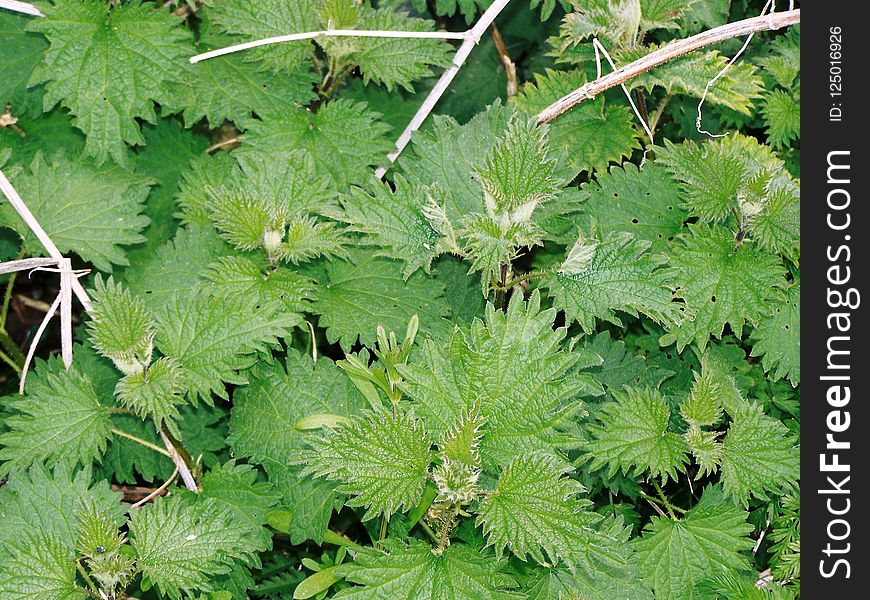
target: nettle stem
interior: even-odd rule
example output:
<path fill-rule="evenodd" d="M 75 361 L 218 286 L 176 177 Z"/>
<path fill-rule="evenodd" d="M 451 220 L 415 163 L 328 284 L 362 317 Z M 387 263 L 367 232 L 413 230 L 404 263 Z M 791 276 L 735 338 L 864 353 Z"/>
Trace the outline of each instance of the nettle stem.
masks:
<path fill-rule="evenodd" d="M 684 515 L 687 511 L 686 510 L 671 504 L 667 502 L 664 502 L 658 498 L 641 492 L 640 496 L 646 500 L 653 502 L 666 508 L 670 507 L 669 508 Z"/>
<path fill-rule="evenodd" d="M 661 504 L 667 509 L 668 513 L 672 520 L 678 520 L 674 511 L 675 507 L 683 513 L 686 513 L 681 509 L 679 509 L 671 504 L 667 499 L 661 487 L 657 482 L 653 481 L 653 484 L 658 494 L 661 499 Z"/>
<path fill-rule="evenodd" d="M 453 526 L 456 517 L 458 513 L 458 507 L 455 503 L 449 505 L 447 509 L 447 513 L 443 520 L 441 530 L 438 537 L 438 545 L 433 551 L 434 555 L 441 556 L 448 545 L 450 540 L 449 536 Z"/>
<path fill-rule="evenodd" d="M 90 577 L 82 564 L 80 560 L 76 559 L 76 568 L 79 573 L 82 577 L 88 587 L 90 591 L 91 596 L 97 599 L 101 598 L 100 594 L 96 586 L 93 581 Z"/>
<path fill-rule="evenodd" d="M 517 277 L 503 285 L 503 289 L 508 290 L 519 284 L 532 279 L 543 277 L 549 274 L 547 271 L 532 271 Z"/>
<path fill-rule="evenodd" d="M 166 456 L 171 458 L 170 454 L 167 450 L 136 436 L 116 428 L 111 428 L 111 434 L 127 439 Z"/>

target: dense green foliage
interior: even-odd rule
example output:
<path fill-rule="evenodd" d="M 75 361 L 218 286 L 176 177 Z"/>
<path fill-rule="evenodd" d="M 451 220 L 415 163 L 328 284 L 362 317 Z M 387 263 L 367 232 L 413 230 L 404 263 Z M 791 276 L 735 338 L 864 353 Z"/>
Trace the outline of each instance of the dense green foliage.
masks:
<path fill-rule="evenodd" d="M 739 39 L 678 58 L 626 83 L 655 136 L 650 141 L 619 86 L 580 104 L 547 126 L 536 126 L 536 113 L 597 75 L 593 37 L 622 65 L 666 43 L 762 11 L 757 0 L 513 0 L 499 17 L 497 43 L 485 35 L 438 106 L 382 181 L 372 175 L 454 54 L 457 45 L 433 38 L 326 37 L 276 44 L 190 64 L 195 53 L 264 37 L 323 29 L 463 30 L 491 0 L 210 0 L 203 2 L 53 0 L 37 3 L 42 19 L 0 11 L 0 103 L 10 104 L 0 132 L 0 165 L 51 238 L 82 269 L 94 309 L 80 312 L 72 367 L 66 370 L 48 333 L 20 396 L 21 349 L 38 325 L 23 312 L 57 291 L 56 273 L 4 275 L 6 297 L 0 316 L 0 517 L 0 599 L 240 598 L 697 600 L 798 597 L 800 590 L 799 398 L 800 390 L 800 29 L 757 34 L 744 56 L 713 85 L 701 110 L 704 129 L 729 135 L 712 139 L 700 133 L 695 110 L 705 87 L 743 43 Z M 0 203 L 0 259 L 40 255 L 45 250 L 6 201 Z M 520 90 L 511 97 L 499 49 L 502 38 L 515 66 Z M 174 463 L 183 463 L 193 478 L 185 487 Z"/>

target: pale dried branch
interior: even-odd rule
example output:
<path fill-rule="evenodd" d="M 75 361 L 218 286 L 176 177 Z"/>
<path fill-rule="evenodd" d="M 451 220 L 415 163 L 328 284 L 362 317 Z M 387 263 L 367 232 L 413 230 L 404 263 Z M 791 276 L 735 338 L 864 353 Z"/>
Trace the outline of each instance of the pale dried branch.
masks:
<path fill-rule="evenodd" d="M 44 15 L 32 4 L 15 0 L 0 0 L 0 9 L 4 9 L 33 16 L 43 17 Z"/>
<path fill-rule="evenodd" d="M 57 265 L 57 260 L 52 258 L 27 258 L 23 259 L 15 260 L 0 263 L 0 274 L 4 274 L 26 270 L 31 270 L 40 267 L 47 267 Z"/>
<path fill-rule="evenodd" d="M 0 189 L 28 227 L 34 234 L 54 261 L 60 261 L 64 259 L 63 255 L 38 222 L 0 168 Z M 87 312 L 93 308 L 89 298 L 81 283 L 74 277 L 71 283 L 71 289 Z"/>
<path fill-rule="evenodd" d="M 195 64 L 204 60 L 263 46 L 294 41 L 300 41 L 320 37 L 391 38 L 414 39 L 465 40 L 469 32 L 448 32 L 444 31 L 426 32 L 379 30 L 327 29 L 317 31 L 297 33 L 260 39 L 210 51 L 193 56 L 189 59 L 191 64 Z"/>
<path fill-rule="evenodd" d="M 139 508 L 158 496 L 163 494 L 168 487 L 175 480 L 178 475 L 180 470 L 177 463 L 174 470 L 171 475 L 162 485 L 151 492 L 140 500 L 131 505 L 131 509 Z"/>
<path fill-rule="evenodd" d="M 727 24 L 669 44 L 596 80 L 589 82 L 555 102 L 537 115 L 538 124 L 549 123 L 583 101 L 591 99 L 606 90 L 621 84 L 642 73 L 693 51 L 733 38 L 761 31 L 778 29 L 800 23 L 800 8 L 778 13 L 773 13 Z"/>
<path fill-rule="evenodd" d="M 445 70 L 416 113 L 396 142 L 396 149 L 387 156 L 390 165 L 394 162 L 410 141 L 412 133 L 418 130 L 445 92 L 468 57 L 483 35 L 510 0 L 495 0 L 483 14 L 473 28 L 466 32 L 464 40 L 454 56 L 451 66 Z M 375 171 L 375 175 L 379 178 L 383 178 L 389 166 L 382 166 Z"/>
<path fill-rule="evenodd" d="M 199 492 L 198 487 L 194 478 L 184 459 L 180 454 L 177 449 L 167 435 L 161 428 L 159 433 L 165 447 L 179 472 L 186 487 L 193 492 Z"/>

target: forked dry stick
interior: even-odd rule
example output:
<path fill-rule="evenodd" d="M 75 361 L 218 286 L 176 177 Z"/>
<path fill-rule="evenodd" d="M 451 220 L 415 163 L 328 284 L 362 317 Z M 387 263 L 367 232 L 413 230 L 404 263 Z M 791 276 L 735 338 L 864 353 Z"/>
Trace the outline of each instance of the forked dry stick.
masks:
<path fill-rule="evenodd" d="M 412 134 L 419 129 L 447 89 L 459 70 L 464 64 L 472 50 L 479 42 L 481 38 L 510 0 L 495 0 L 483 14 L 473 28 L 466 32 L 467 36 L 454 56 L 451 66 L 446 69 L 437 82 L 396 142 L 396 149 L 387 156 L 390 165 L 395 161 L 410 141 Z M 389 166 L 380 166 L 374 173 L 381 180 L 384 176 Z"/>
<path fill-rule="evenodd" d="M 61 261 L 65 257 L 39 224 L 1 169 L 0 170 L 0 189 L 28 227 L 34 234 L 54 261 Z M 86 311 L 90 311 L 92 307 L 90 299 L 80 282 L 74 278 L 70 283 L 72 290 Z"/>

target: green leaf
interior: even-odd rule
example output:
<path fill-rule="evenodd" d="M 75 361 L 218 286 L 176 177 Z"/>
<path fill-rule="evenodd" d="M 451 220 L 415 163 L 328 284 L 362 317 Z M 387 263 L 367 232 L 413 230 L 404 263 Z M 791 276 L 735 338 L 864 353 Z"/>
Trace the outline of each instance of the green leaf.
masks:
<path fill-rule="evenodd" d="M 587 223 L 586 230 L 600 230 L 602 238 L 611 232 L 629 232 L 638 239 L 650 242 L 652 252 L 663 252 L 667 247 L 667 243 L 681 228 L 686 217 L 677 185 L 658 162 L 649 162 L 641 169 L 631 163 L 626 163 L 621 167 L 612 167 L 608 173 L 600 173 L 596 180 L 584 186 L 583 190 L 589 193 L 588 199 L 581 205 L 581 217 Z"/>
<path fill-rule="evenodd" d="M 314 414 L 332 414 L 350 418 L 360 414 L 367 403 L 353 384 L 328 357 L 320 357 L 315 364 L 311 357 L 291 348 L 283 363 L 260 363 L 250 372 L 249 385 L 235 389 L 228 440 L 236 456 L 246 457 L 266 468 L 267 472 L 285 467 L 298 458 L 298 454 L 307 447 L 305 432 L 295 426 L 300 418 Z"/>
<path fill-rule="evenodd" d="M 567 468 L 550 456 L 538 454 L 516 457 L 504 469 L 493 492 L 483 499 L 477 512 L 477 525 L 482 526 L 488 540 L 500 557 L 506 546 L 523 560 L 528 554 L 539 563 L 554 565 L 563 560 L 574 570 L 575 565 L 572 559 L 578 547 L 587 543 L 585 527 L 598 518 L 585 510 L 591 503 L 577 499 L 584 486 L 565 476 Z"/>
<path fill-rule="evenodd" d="M 775 307 L 771 315 L 761 320 L 750 336 L 754 343 L 750 355 L 762 358 L 762 364 L 766 372 L 772 373 L 775 380 L 787 378 L 795 388 L 800 382 L 800 282 L 798 281 L 789 287 L 783 302 Z"/>
<path fill-rule="evenodd" d="M 317 270 L 309 272 L 320 286 L 312 310 L 320 315 L 319 324 L 326 329 L 327 340 L 331 343 L 339 342 L 343 350 L 349 351 L 357 341 L 367 346 L 374 345 L 377 326 L 381 325 L 388 331 L 403 331 L 411 317 L 417 313 L 425 334 L 445 333 L 448 324 L 442 318 L 448 316 L 449 308 L 444 297 L 444 287 L 442 283 L 422 273 L 415 273 L 405 281 L 400 263 L 376 256 L 374 251 L 356 250 L 353 261 L 330 261 Z"/>
<path fill-rule="evenodd" d="M 487 215 L 481 214 L 472 214 L 465 218 L 460 235 L 466 239 L 466 254 L 471 263 L 469 273 L 480 272 L 482 290 L 485 296 L 492 286 L 498 284 L 501 280 L 503 267 L 507 267 L 521 252 L 520 247 L 533 247 L 541 243 L 537 228 L 526 222 L 504 224 Z"/>
<path fill-rule="evenodd" d="M 286 240 L 279 245 L 278 252 L 279 257 L 296 265 L 302 262 L 308 262 L 317 258 L 348 258 L 347 245 L 351 242 L 344 234 L 344 230 L 338 227 L 335 223 L 327 222 L 317 222 L 314 218 L 307 216 L 300 216 L 288 224 Z"/>
<path fill-rule="evenodd" d="M 255 65 L 247 61 L 244 53 L 212 58 L 189 66 L 185 83 L 172 87 L 173 97 L 167 108 L 182 112 L 186 127 L 191 127 L 204 118 L 212 128 L 218 128 L 227 120 L 238 123 L 248 120 L 253 113 L 282 111 L 288 105 L 306 105 L 316 98 L 312 88 L 319 78 L 305 65 L 288 71 L 272 74 L 264 73 Z M 207 20 L 200 23 L 200 42 L 197 50 L 204 51 L 234 44 L 236 40 L 229 36 L 215 34 L 213 26 Z M 275 49 L 286 44 L 271 47 Z"/>
<path fill-rule="evenodd" d="M 86 152 L 101 164 L 110 157 L 119 164 L 127 165 L 126 145 L 142 145 L 144 141 L 137 118 L 153 124 L 156 120 L 154 101 L 162 104 L 172 99 L 167 86 L 172 83 L 186 84 L 184 62 L 191 52 L 189 31 L 180 26 L 182 22 L 163 11 L 153 11 L 151 4 L 129 3 L 111 7 L 100 0 L 71 1 L 57 0 L 52 4 L 44 3 L 40 8 L 47 18 L 30 20 L 28 30 L 43 33 L 51 43 L 43 63 L 34 72 L 30 84 L 47 83 L 43 109 L 49 110 L 59 102 L 73 114 L 76 126 L 87 135 Z"/>
<path fill-rule="evenodd" d="M 468 269 L 466 264 L 454 257 L 443 257 L 435 264 L 434 271 L 436 278 L 445 285 L 445 296 L 451 309 L 451 321 L 456 324 L 470 323 L 476 317 L 483 317 L 486 300 L 480 292 L 480 288 L 478 280 L 467 273 Z"/>
<path fill-rule="evenodd" d="M 141 300 L 120 284 L 116 284 L 111 276 L 105 282 L 99 274 L 95 280 L 95 288 L 92 294 L 93 300 L 93 308 L 90 312 L 91 319 L 87 324 L 90 340 L 96 350 L 102 355 L 112 360 L 118 369 L 127 374 L 142 373 L 148 366 L 151 360 L 155 332 L 153 320 Z"/>
<path fill-rule="evenodd" d="M 101 458 L 101 471 L 119 483 L 136 484 L 143 482 L 159 484 L 169 478 L 173 470 L 172 460 L 154 451 L 144 451 L 140 444 L 116 435 Z M 217 407 L 181 405 L 179 411 L 181 418 L 178 424 L 184 446 L 192 456 L 202 456 L 201 464 L 207 467 L 220 463 L 226 447 L 227 412 Z M 113 415 L 113 423 L 117 428 L 158 446 L 163 444 L 153 424 L 142 420 L 135 415 Z"/>
<path fill-rule="evenodd" d="M 245 135 L 245 146 L 268 153 L 283 152 L 296 149 L 305 149 L 312 155 L 319 175 L 329 177 L 339 190 L 344 191 L 351 184 L 361 185 L 369 179 L 369 168 L 385 162 L 387 153 L 393 148 L 385 135 L 390 127 L 378 121 L 380 114 L 370 111 L 365 103 L 339 99 L 322 105 L 316 114 L 302 108 L 286 110 L 279 113 L 264 113 L 260 115 L 262 120 L 253 120 L 248 123 Z"/>
<path fill-rule="evenodd" d="M 505 135 L 487 156 L 484 164 L 478 173 L 485 196 L 488 214 L 497 218 L 505 215 L 508 224 L 528 221 L 534 208 L 540 203 L 552 198 L 564 183 L 555 177 L 557 162 L 548 156 L 547 126 L 539 127 L 532 118 L 517 117 L 510 121 Z"/>
<path fill-rule="evenodd" d="M 711 597 L 738 598 L 742 600 L 797 600 L 796 589 L 782 586 L 776 581 L 765 582 L 764 586 L 759 588 L 756 584 L 757 579 L 752 572 L 741 576 L 733 573 L 723 572 L 705 580 L 698 585 L 698 594 L 702 597 L 707 598 Z"/>
<path fill-rule="evenodd" d="M 0 511 L 3 515 L 4 525 L 0 530 L 0 558 L 4 555 L 6 546 L 20 539 L 21 534 L 30 531 L 54 540 L 66 551 L 72 552 L 76 543 L 76 532 L 77 516 L 84 506 L 91 506 L 101 514 L 107 515 L 112 523 L 119 527 L 125 521 L 126 510 L 121 503 L 121 493 L 113 491 L 107 481 L 92 483 L 92 469 L 88 466 L 75 471 L 69 461 L 61 458 L 51 472 L 42 463 L 36 463 L 27 471 L 22 471 L 12 474 L 0 490 Z"/>
<path fill-rule="evenodd" d="M 177 406 L 185 403 L 183 396 L 184 389 L 182 385 L 183 375 L 181 369 L 172 358 L 161 357 L 144 371 L 127 373 L 117 384 L 116 392 L 119 402 L 124 406 L 133 410 L 142 418 L 152 418 L 158 430 L 165 426 L 177 439 L 183 437 L 176 422 L 181 419 Z"/>
<path fill-rule="evenodd" d="M 590 37 L 603 37 L 611 44 L 619 47 L 633 45 L 641 22 L 641 3 L 637 0 L 615 3 L 608 0 L 580 0 L 571 2 L 576 10 L 565 16 L 560 31 L 564 46 L 575 45 Z"/>
<path fill-rule="evenodd" d="M 768 190 L 759 214 L 755 216 L 750 225 L 753 239 L 763 248 L 777 254 L 783 254 L 798 263 L 800 255 L 800 203 L 799 190 L 789 185 L 781 185 L 773 182 L 768 185 Z"/>
<path fill-rule="evenodd" d="M 435 0 L 434 6 L 436 15 L 447 16 L 453 17 L 458 10 L 464 18 L 466 23 L 470 24 L 473 20 L 479 9 L 484 10 L 491 4 L 491 0 Z M 424 12 L 427 8 L 426 0 L 412 0 L 412 3 L 418 11 Z"/>
<path fill-rule="evenodd" d="M 61 153 L 47 160 L 38 152 L 28 169 L 13 179 L 15 187 L 37 220 L 62 253 L 74 252 L 102 271 L 112 271 L 112 265 L 129 265 L 122 247 L 146 241 L 140 233 L 149 223 L 148 217 L 142 215 L 144 201 L 154 180 L 140 176 L 110 165 L 97 168 L 87 160 L 70 161 Z M 35 236 L 5 200 L 0 206 L 0 218 L 23 237 L 28 254 L 40 255 L 45 252 Z"/>
<path fill-rule="evenodd" d="M 435 188 L 409 182 L 400 175 L 396 175 L 393 192 L 388 184 L 373 180 L 366 189 L 354 187 L 341 198 L 342 210 L 336 217 L 352 226 L 352 230 L 366 235 L 360 240 L 361 244 L 379 247 L 379 255 L 404 261 L 403 275 L 406 279 L 422 267 L 428 274 L 433 259 L 439 252 L 440 233 L 424 215 L 423 210 L 429 200 L 441 206 L 443 194 Z"/>
<path fill-rule="evenodd" d="M 224 383 L 239 385 L 246 383 L 248 378 L 241 372 L 257 362 L 257 353 L 278 345 L 278 339 L 289 335 L 292 327 L 299 323 L 299 315 L 282 313 L 276 305 L 258 305 L 258 298 L 246 297 L 224 297 L 213 295 L 200 287 L 189 296 L 174 295 L 168 298 L 156 318 L 160 326 L 156 341 L 157 348 L 165 355 L 174 359 L 182 369 L 182 379 L 189 398 L 195 402 L 200 398 L 211 404 L 211 394 L 227 399 Z"/>
<path fill-rule="evenodd" d="M 25 529 L 19 532 L 20 538 L 8 542 L 5 549 L 7 555 L 0 563 L 0 594 L 4 599 L 15 600 L 24 600 L 32 598 L 39 598 L 47 600 L 85 600 L 89 595 L 76 585 L 76 555 L 56 539 L 40 532 L 29 531 Z"/>
<path fill-rule="evenodd" d="M 130 543 L 136 553 L 138 567 L 141 571 L 145 584 L 158 586 L 162 594 L 176 600 L 195 591 L 209 592 L 214 590 L 214 576 L 229 573 L 234 560 L 253 564 L 256 560 L 256 552 L 266 548 L 247 524 L 237 519 L 232 509 L 213 499 L 206 499 L 192 504 L 178 495 L 167 498 L 159 498 L 134 513 L 129 521 Z"/>
<path fill-rule="evenodd" d="M 371 548 L 364 548 L 356 556 L 354 561 L 338 570 L 347 580 L 361 585 L 340 591 L 334 598 L 341 599 L 439 600 L 448 598 L 452 600 L 506 600 L 522 597 L 510 591 L 518 587 L 513 577 L 508 574 L 506 562 L 463 545 L 449 546 L 440 556 L 436 556 L 427 543 L 414 539 L 408 544 L 389 539 L 385 544 L 388 554 Z"/>
<path fill-rule="evenodd" d="M 631 126 L 635 118 L 630 107 L 606 104 L 603 96 L 578 105 L 550 125 L 550 145 L 565 150 L 573 176 L 584 171 L 606 172 L 609 162 L 620 162 L 631 155 L 632 151 L 639 147 L 636 130 Z M 586 75 L 581 71 L 555 71 L 548 68 L 544 74 L 537 74 L 534 83 L 525 84 L 516 98 L 516 105 L 519 110 L 535 115 L 562 97 L 586 83 Z"/>
<path fill-rule="evenodd" d="M 736 242 L 731 231 L 720 227 L 711 228 L 705 225 L 690 225 L 687 233 L 681 235 L 675 243 L 670 258 L 669 267 L 678 288 L 676 295 L 684 300 L 691 316 L 662 337 L 662 345 L 668 345 L 676 341 L 679 352 L 693 340 L 703 352 L 711 335 L 721 339 L 726 323 L 739 338 L 746 322 L 757 323 L 761 318 L 770 314 L 771 306 L 780 300 L 781 290 L 785 285 L 784 271 L 777 257 L 755 248 L 750 244 Z"/>
<path fill-rule="evenodd" d="M 536 291 L 527 303 L 517 294 L 512 297 L 506 313 L 487 306 L 485 321 L 475 319 L 468 332 L 457 330 L 447 343 L 426 342 L 407 364 L 398 369 L 406 381 L 401 386 L 414 402 L 414 409 L 432 435 L 439 437 L 479 402 L 481 415 L 487 419 L 480 449 L 483 468 L 491 473 L 514 458 L 535 452 L 560 456 L 560 450 L 576 446 L 578 442 L 573 426 L 574 416 L 583 409 L 578 396 L 602 393 L 602 388 L 588 375 L 578 370 L 599 363 L 601 358 L 591 352 L 575 349 L 571 354 L 560 349 L 566 334 L 564 328 L 553 330 L 555 310 L 540 310 L 540 295 Z"/>
<path fill-rule="evenodd" d="M 274 486 L 282 495 L 281 505 L 291 514 L 290 522 L 285 532 L 289 534 L 292 543 L 297 544 L 310 540 L 317 544 L 322 543 L 334 511 L 340 510 L 344 504 L 345 497 L 338 494 L 336 490 L 337 484 L 318 477 L 301 475 L 302 467 L 281 467 L 275 466 L 270 469 L 269 477 Z"/>
<path fill-rule="evenodd" d="M 333 414 L 348 418 L 358 415 L 367 404 L 363 397 L 347 377 L 326 357 L 320 357 L 315 364 L 310 357 L 289 349 L 284 365 L 261 363 L 251 371 L 249 385 L 235 389 L 228 441 L 235 455 L 263 465 L 275 487 L 284 497 L 283 503 L 293 514 L 289 532 L 294 545 L 309 539 L 321 542 L 336 500 L 335 484 L 319 479 L 303 478 L 297 468 L 287 467 L 306 447 L 306 433 L 295 428 L 298 419 L 311 414 Z"/>
<path fill-rule="evenodd" d="M 793 141 L 800 138 L 800 97 L 783 90 L 774 90 L 764 98 L 762 109 L 769 144 L 775 148 L 781 148 L 789 146 Z"/>
<path fill-rule="evenodd" d="M 738 571 L 749 569 L 749 563 L 743 552 L 751 550 L 754 544 L 748 537 L 754 528 L 746 522 L 748 514 L 735 506 L 725 498 L 720 487 L 711 486 L 705 489 L 700 502 L 687 513 L 681 521 L 654 516 L 644 530 L 643 537 L 635 543 L 640 573 L 654 589 L 657 599 L 684 600 L 698 600 L 703 597 L 696 592 L 695 585 L 715 573 L 725 570 Z"/>
<path fill-rule="evenodd" d="M 421 422 L 405 412 L 400 411 L 395 415 L 368 416 L 351 426 L 345 426 L 311 441 L 312 449 L 305 457 L 306 467 L 305 472 L 340 482 L 338 491 L 354 496 L 346 505 L 367 508 L 362 520 L 369 520 L 380 515 L 388 517 L 399 510 L 408 511 L 419 502 L 433 457 L 430 447 L 432 442 L 423 430 Z"/>
<path fill-rule="evenodd" d="M 162 310 L 171 299 L 177 297 L 192 296 L 199 286 L 193 285 L 197 280 L 205 276 L 208 268 L 215 261 L 231 253 L 231 247 L 222 240 L 213 228 L 196 225 L 179 229 L 174 239 L 161 246 L 135 269 L 126 273 L 127 287 L 145 303 L 147 308 L 155 312 Z"/>
<path fill-rule="evenodd" d="M 229 461 L 210 470 L 200 480 L 201 491 L 198 496 L 199 499 L 213 499 L 221 506 L 226 508 L 233 514 L 235 521 L 245 524 L 257 537 L 265 548 L 270 548 L 272 543 L 272 535 L 265 527 L 267 520 L 266 516 L 278 502 L 280 498 L 269 482 L 259 481 L 257 472 L 253 467 Z"/>
<path fill-rule="evenodd" d="M 461 125 L 452 117 L 444 116 L 433 117 L 430 127 L 413 135 L 413 142 L 398 160 L 404 176 L 411 182 L 425 186 L 432 185 L 443 191 L 446 196 L 445 209 L 452 222 L 458 222 L 464 215 L 481 211 L 483 207 L 483 193 L 475 175 L 506 129 L 513 110 L 504 107 L 497 100 L 493 105 L 472 118 L 468 123 Z"/>
<path fill-rule="evenodd" d="M 241 249 L 250 250 L 262 244 L 265 229 L 273 229 L 282 233 L 286 222 L 313 213 L 322 212 L 334 205 L 335 193 L 326 177 L 317 177 L 315 163 L 309 152 L 298 151 L 269 153 L 251 152 L 239 156 L 240 171 L 237 180 L 215 189 L 209 194 L 213 203 L 211 218 L 215 225 L 229 242 Z"/>
<path fill-rule="evenodd" d="M 800 459 L 798 447 L 789 430 L 782 422 L 766 415 L 760 406 L 753 404 L 742 409 L 731 415 L 734 419 L 722 444 L 722 480 L 725 492 L 744 507 L 748 506 L 750 495 L 763 500 L 769 500 L 768 493 L 780 493 L 786 488 L 796 485 L 800 472 Z"/>
<path fill-rule="evenodd" d="M 678 21 L 680 17 L 696 0 L 640 0 L 640 4 L 642 17 L 641 25 L 646 31 L 650 30 L 663 28 L 668 29 L 676 29 L 680 27 Z"/>
<path fill-rule="evenodd" d="M 157 181 L 146 201 L 144 214 L 151 219 L 151 223 L 143 232 L 146 242 L 133 248 L 128 254 L 128 258 L 132 264 L 138 265 L 152 256 L 155 250 L 175 235 L 178 224 L 173 214 L 176 209 L 175 197 L 179 190 L 182 174 L 186 172 L 192 159 L 201 157 L 209 142 L 208 138 L 185 129 L 177 119 L 160 119 L 156 127 L 148 125 L 142 129 L 147 144 L 135 156 L 136 171 L 146 176 L 154 177 Z"/>
<path fill-rule="evenodd" d="M 700 375 L 695 372 L 695 379 L 689 394 L 680 405 L 680 413 L 683 418 L 690 426 L 707 427 L 715 425 L 723 417 L 723 406 L 722 395 L 729 392 L 727 388 L 729 381 L 723 381 L 721 377 L 707 369 Z"/>
<path fill-rule="evenodd" d="M 622 340 L 612 338 L 610 332 L 606 330 L 591 337 L 581 338 L 580 346 L 600 356 L 603 362 L 590 370 L 594 378 L 608 390 L 614 389 L 619 390 L 625 385 L 630 385 L 634 387 L 649 387 L 658 388 L 662 381 L 673 375 L 673 372 L 652 364 L 646 357 L 626 347 L 626 343 Z"/>
<path fill-rule="evenodd" d="M 776 81 L 781 87 L 792 88 L 796 78 L 799 76 L 801 63 L 800 58 L 800 25 L 788 28 L 785 34 L 776 36 L 765 48 L 766 51 L 757 61 Z"/>
<path fill-rule="evenodd" d="M 42 60 L 48 44 L 42 36 L 26 31 L 26 26 L 34 17 L 5 10 L 0 15 L 0 105 L 11 105 L 13 115 L 17 117 L 38 117 L 42 111 L 41 94 L 36 91 L 28 91 L 27 85 L 33 70 Z"/>
<path fill-rule="evenodd" d="M 325 568 L 309 576 L 296 587 L 293 594 L 293 599 L 305 599 L 317 596 L 319 594 L 326 591 L 335 583 L 341 580 L 335 571 L 341 567 L 337 565 Z"/>
<path fill-rule="evenodd" d="M 634 467 L 641 472 L 649 471 L 653 477 L 661 477 L 666 483 L 669 477 L 676 480 L 679 472 L 683 472 L 688 461 L 686 454 L 688 448 L 681 436 L 668 431 L 670 409 L 667 401 L 660 392 L 647 388 L 642 389 L 626 387 L 624 391 L 611 390 L 616 400 L 604 406 L 598 416 L 602 424 L 592 428 L 594 438 L 585 447 L 590 454 L 592 470 L 606 465 L 611 476 L 620 471 L 626 473 Z"/>
<path fill-rule="evenodd" d="M 27 383 L 27 395 L 6 398 L 6 406 L 13 413 L 4 420 L 8 430 L 0 435 L 0 475 L 22 470 L 35 462 L 45 461 L 50 467 L 65 458 L 70 464 L 89 465 L 101 455 L 110 436 L 111 422 L 108 411 L 103 408 L 89 378 L 79 371 L 76 363 L 67 371 L 58 357 L 53 357 L 47 362 L 40 361 Z"/>
<path fill-rule="evenodd" d="M 681 307 L 672 301 L 672 276 L 660 266 L 665 262 L 664 256 L 649 254 L 649 242 L 636 240 L 630 233 L 618 232 L 609 234 L 591 250 L 592 255 L 585 268 L 549 275 L 544 283 L 557 308 L 565 311 L 567 320 L 576 320 L 586 333 L 591 333 L 594 329 L 596 320 L 604 320 L 621 326 L 622 322 L 615 312 L 620 311 L 632 316 L 642 314 L 663 325 L 681 321 Z M 565 261 L 562 270 L 567 271 Z"/>
<path fill-rule="evenodd" d="M 453 80 L 443 96 L 436 105 L 433 114 L 449 115 L 461 123 L 466 123 L 477 114 L 485 110 L 490 105 L 499 100 L 503 103 L 507 101 L 507 78 L 502 60 L 491 36 L 483 36 Z M 413 113 L 397 125 L 396 130 L 402 130 L 411 119 Z M 418 94 L 428 91 L 421 86 L 416 89 Z M 422 85 L 434 84 L 434 80 L 427 80 Z M 522 28 L 519 18 L 515 26 Z M 503 34 L 510 36 L 509 32 L 502 30 Z"/>
<path fill-rule="evenodd" d="M 319 2 L 315 0 L 279 0 L 266 3 L 253 4 L 245 0 L 227 0 L 208 7 L 206 13 L 213 23 L 223 31 L 240 37 L 240 41 L 247 41 L 289 34 L 318 30 L 317 9 Z M 261 62 L 262 67 L 276 73 L 287 70 L 292 70 L 310 59 L 313 49 L 309 40 L 303 40 L 272 45 L 247 51 L 244 59 Z"/>
<path fill-rule="evenodd" d="M 633 582 L 627 578 L 621 584 L 614 587 L 603 584 L 601 578 L 589 577 L 580 572 L 572 573 L 564 566 L 553 568 L 540 568 L 535 570 L 526 585 L 525 593 L 528 600 L 550 600 L 577 597 L 587 600 L 611 600 L 616 597 L 625 600 L 651 600 L 653 596 L 651 591 L 644 586 L 635 572 Z"/>
<path fill-rule="evenodd" d="M 212 210 L 209 190 L 217 190 L 237 184 L 240 174 L 240 168 L 234 156 L 226 153 L 214 153 L 210 154 L 201 154 L 189 161 L 182 172 L 176 199 L 180 211 L 174 215 L 186 225 L 193 225 L 211 226 L 211 214 Z"/>
<path fill-rule="evenodd" d="M 50 156 L 60 151 L 64 151 L 70 156 L 82 156 L 85 142 L 85 136 L 74 127 L 68 113 L 63 108 L 57 108 L 41 116 L 19 119 L 18 126 L 27 134 L 23 137 L 9 127 L 0 128 L 0 143 L 4 147 L 12 150 L 10 164 L 25 166 L 29 164 L 38 152 Z M 37 102 L 37 109 L 41 114 L 41 103 Z M 11 177 L 11 173 L 7 170 L 6 174 Z"/>
<path fill-rule="evenodd" d="M 660 154 L 660 159 L 671 174 L 679 181 L 690 216 L 697 216 L 703 221 L 714 223 L 721 223 L 733 215 L 735 210 L 739 210 L 738 193 L 744 185 L 750 174 L 744 161 L 735 149 L 720 143 L 708 143 L 700 144 L 689 141 L 677 146 L 666 141 L 665 148 Z"/>
<path fill-rule="evenodd" d="M 390 91 L 399 86 L 413 93 L 412 82 L 419 80 L 434 74 L 431 67 L 447 67 L 450 63 L 451 47 L 438 40 L 383 38 L 358 38 L 355 43 L 350 59 L 358 65 L 365 84 L 373 82 L 383 85 Z M 391 30 L 424 32 L 433 30 L 433 25 L 431 20 L 411 18 L 404 13 L 387 8 L 374 10 L 363 7 L 359 24 L 361 29 L 392 31 Z"/>
<path fill-rule="evenodd" d="M 651 92 L 657 87 L 662 87 L 669 94 L 686 94 L 698 99 L 702 97 L 709 81 L 721 72 L 730 59 L 716 50 L 704 52 L 693 52 L 662 64 L 631 79 L 627 84 L 629 89 L 643 88 Z M 739 62 L 730 67 L 708 90 L 705 101 L 710 104 L 726 107 L 748 116 L 752 114 L 754 100 L 761 97 L 764 86 L 755 66 L 745 62 Z M 651 53 L 662 46 L 654 44 L 649 46 L 639 46 L 632 50 L 618 53 L 614 59 L 618 65 L 625 65 Z"/>
<path fill-rule="evenodd" d="M 282 266 L 264 271 L 264 266 L 249 257 L 227 256 L 214 262 L 201 274 L 202 278 L 210 284 L 210 289 L 217 295 L 224 295 L 228 297 L 257 297 L 260 305 L 280 304 L 286 316 L 293 316 L 301 321 L 302 317 L 300 313 L 310 310 L 310 301 L 313 295 L 314 287 L 313 282 L 307 277 Z"/>

